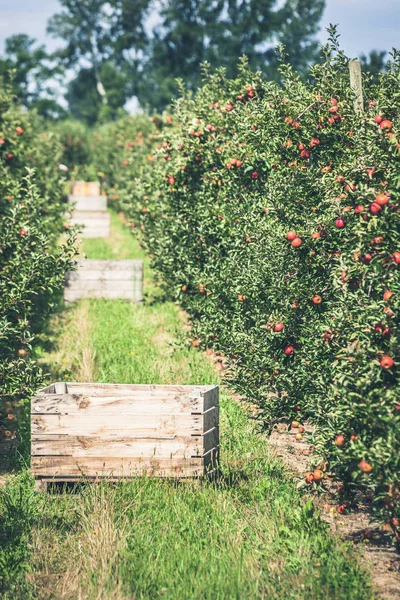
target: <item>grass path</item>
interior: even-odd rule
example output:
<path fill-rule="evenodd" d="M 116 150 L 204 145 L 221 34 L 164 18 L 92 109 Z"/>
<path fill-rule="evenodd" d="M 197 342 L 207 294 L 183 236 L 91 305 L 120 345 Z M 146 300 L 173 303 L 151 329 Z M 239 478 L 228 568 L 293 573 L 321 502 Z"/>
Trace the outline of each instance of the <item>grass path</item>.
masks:
<path fill-rule="evenodd" d="M 178 482 L 141 478 L 116 485 L 106 484 L 83 486 L 75 493 L 33 494 L 31 478 L 24 470 L 0 493 L 0 544 L 7 538 L 6 548 L 1 550 L 3 598 L 118 600 L 122 599 L 213 600 L 253 599 L 284 600 L 366 600 L 374 597 L 351 548 L 331 536 L 311 502 L 302 496 L 280 462 L 275 458 L 242 409 L 226 393 L 222 393 L 221 438 L 222 478 L 219 482 L 197 481 Z M 140 307 L 121 301 L 81 301 L 54 318 L 40 357 L 43 364 L 51 367 L 51 379 L 83 380 L 135 383 L 171 383 L 204 384 L 218 381 L 218 375 L 206 356 L 183 343 L 181 337 L 185 319 L 175 305 L 162 300 L 147 268 L 147 299 Z M 110 240 L 85 240 L 84 251 L 90 258 L 137 258 L 143 256 L 135 241 L 114 215 Z"/>

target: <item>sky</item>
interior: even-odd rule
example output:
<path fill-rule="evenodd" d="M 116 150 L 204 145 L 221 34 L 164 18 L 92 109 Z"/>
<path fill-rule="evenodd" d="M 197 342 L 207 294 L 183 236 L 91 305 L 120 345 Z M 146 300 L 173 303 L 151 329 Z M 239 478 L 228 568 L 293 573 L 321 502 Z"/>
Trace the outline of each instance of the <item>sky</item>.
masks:
<path fill-rule="evenodd" d="M 330 23 L 339 24 L 341 46 L 347 55 L 354 58 L 362 54 L 366 54 L 373 49 L 383 49 L 400 48 L 400 0 L 326 0 L 326 8 L 319 39 L 323 44 L 327 38 L 325 29 Z M 5 38 L 17 33 L 26 33 L 44 43 L 52 50 L 57 47 L 58 42 L 46 35 L 46 24 L 49 17 L 59 10 L 60 6 L 58 0 L 0 0 L 0 54 L 3 50 Z"/>

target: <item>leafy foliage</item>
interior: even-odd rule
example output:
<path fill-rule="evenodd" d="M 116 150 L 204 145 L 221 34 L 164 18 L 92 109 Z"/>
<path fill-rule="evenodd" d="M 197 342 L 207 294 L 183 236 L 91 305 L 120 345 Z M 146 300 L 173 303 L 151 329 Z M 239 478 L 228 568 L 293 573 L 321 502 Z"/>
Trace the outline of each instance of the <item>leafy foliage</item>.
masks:
<path fill-rule="evenodd" d="M 68 235 L 62 246 L 56 247 L 57 238 L 64 229 L 63 216 L 65 209 L 62 196 L 62 182 L 57 164 L 62 148 L 53 134 L 39 133 L 39 123 L 33 124 L 27 112 L 16 106 L 8 88 L 3 86 L 0 98 L 0 167 L 1 171 L 0 196 L 0 337 L 1 341 L 0 352 L 0 438 L 12 438 L 18 427 L 21 407 L 42 380 L 42 372 L 29 355 L 35 333 L 51 305 L 51 299 L 55 291 L 62 287 L 65 271 L 71 268 L 73 252 L 73 235 Z"/>
<path fill-rule="evenodd" d="M 212 346 L 230 358 L 229 381 L 243 397 L 258 405 L 260 422 L 269 431 L 278 420 L 309 419 L 314 425 L 315 465 L 324 459 L 327 471 L 341 479 L 346 500 L 358 490 L 374 498 L 376 515 L 399 537 L 399 376 L 399 200 L 400 55 L 395 53 L 387 71 L 376 86 L 368 76 L 364 76 L 365 112 L 357 115 L 349 82 L 348 62 L 333 38 L 320 64 L 311 69 L 311 83 L 303 82 L 289 66 L 282 65 L 282 87 L 250 72 L 242 60 L 239 77 L 230 81 L 222 71 L 206 75 L 206 82 L 193 97 L 188 93 L 176 103 L 174 125 L 163 130 L 148 161 L 130 155 L 125 145 L 127 167 L 112 171 L 120 203 L 132 223 L 140 229 L 142 240 L 167 288 L 193 317 L 193 345 Z"/>

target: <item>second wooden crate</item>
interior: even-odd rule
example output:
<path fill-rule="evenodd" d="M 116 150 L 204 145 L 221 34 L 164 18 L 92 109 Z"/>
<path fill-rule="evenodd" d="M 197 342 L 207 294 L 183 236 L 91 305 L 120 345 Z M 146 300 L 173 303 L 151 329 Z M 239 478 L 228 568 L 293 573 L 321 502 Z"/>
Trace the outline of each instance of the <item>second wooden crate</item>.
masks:
<path fill-rule="evenodd" d="M 117 478 L 143 475 L 187 477 L 201 476 L 216 468 L 219 455 L 219 437 L 218 386 L 142 385 L 123 385 L 88 383 L 62 383 L 54 384 L 41 390 L 33 397 L 31 405 L 31 469 L 36 479 L 45 483 L 49 481 L 74 481 L 84 478 Z"/>
<path fill-rule="evenodd" d="M 72 225 L 79 225 L 84 228 L 80 235 L 84 238 L 94 238 L 107 237 L 110 235 L 111 215 L 106 211 L 81 211 L 75 210 L 70 221 Z"/>
<path fill-rule="evenodd" d="M 141 302 L 143 298 L 143 260 L 114 260 L 86 259 L 78 261 L 77 270 L 66 273 L 64 293 L 64 302 L 74 302 L 83 298 L 123 299 L 133 302 Z"/>

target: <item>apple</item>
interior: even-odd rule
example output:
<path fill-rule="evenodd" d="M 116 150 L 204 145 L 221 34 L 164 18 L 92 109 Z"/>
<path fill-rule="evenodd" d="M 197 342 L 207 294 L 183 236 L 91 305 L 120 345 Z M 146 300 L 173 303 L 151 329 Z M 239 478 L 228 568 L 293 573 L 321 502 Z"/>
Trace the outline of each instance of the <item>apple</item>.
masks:
<path fill-rule="evenodd" d="M 17 126 L 15 130 L 17 134 L 18 136 L 19 134 L 19 136 L 23 134 L 24 130 L 22 127 L 18 126 Z"/>
<path fill-rule="evenodd" d="M 311 300 L 313 304 L 317 305 L 321 304 L 322 300 L 322 297 L 319 295 L 314 295 Z"/>
<path fill-rule="evenodd" d="M 233 110 L 234 107 L 233 106 L 231 103 L 227 103 L 225 106 L 225 110 L 229 112 Z"/>
<path fill-rule="evenodd" d="M 365 473 L 370 473 L 373 469 L 373 467 L 366 461 L 365 460 L 361 460 L 361 461 L 359 464 L 359 468 Z"/>
<path fill-rule="evenodd" d="M 383 206 L 387 204 L 389 200 L 389 198 L 386 194 L 380 193 L 382 194 L 378 194 L 375 199 L 375 202 L 381 206 Z"/>
<path fill-rule="evenodd" d="M 254 181 L 255 180 L 259 179 L 259 175 L 257 171 L 253 171 L 251 175 L 251 177 Z"/>
<path fill-rule="evenodd" d="M 300 247 L 302 245 L 302 241 L 301 238 L 296 237 L 292 240 L 291 245 L 293 247 Z"/>
<path fill-rule="evenodd" d="M 313 137 L 310 142 L 310 147 L 314 147 L 320 145 L 320 140 L 317 138 Z"/>
<path fill-rule="evenodd" d="M 394 252 L 393 255 L 393 259 L 396 264 L 400 264 L 400 252 Z"/>
<path fill-rule="evenodd" d="M 318 469 L 315 469 L 313 473 L 314 479 L 315 481 L 319 481 L 323 479 L 324 478 L 324 474 L 322 470 Z"/>
<path fill-rule="evenodd" d="M 354 210 L 356 214 L 358 214 L 362 213 L 365 209 L 363 205 L 357 205 Z"/>
<path fill-rule="evenodd" d="M 390 356 L 384 355 L 386 356 L 383 356 L 380 362 L 380 366 L 384 369 L 386 370 L 392 368 L 394 365 L 394 361 Z"/>
<path fill-rule="evenodd" d="M 340 434 L 335 437 L 335 445 L 337 445 L 339 447 L 343 446 L 345 442 L 345 437 L 342 435 Z"/>
<path fill-rule="evenodd" d="M 288 356 L 293 355 L 294 351 L 294 347 L 290 345 L 288 345 L 284 350 L 284 354 Z"/>
<path fill-rule="evenodd" d="M 340 217 L 335 220 L 335 226 L 340 229 L 341 229 L 345 228 L 346 224 L 346 223 L 342 217 Z"/>
<path fill-rule="evenodd" d="M 26 236 L 27 233 L 25 229 L 24 228 L 19 231 L 19 235 L 23 237 Z"/>
<path fill-rule="evenodd" d="M 393 296 L 394 292 L 389 290 L 386 290 L 383 295 L 383 300 L 386 301 L 387 301 Z"/>
<path fill-rule="evenodd" d="M 169 176 L 167 180 L 169 185 L 174 185 L 175 183 L 175 178 L 173 176 Z"/>
<path fill-rule="evenodd" d="M 281 332 L 284 328 L 284 324 L 280 322 L 279 322 L 275 324 L 274 329 L 275 332 Z"/>
<path fill-rule="evenodd" d="M 362 263 L 368 265 L 372 259 L 373 257 L 373 255 L 369 253 L 367 253 L 362 256 L 361 261 Z"/>
<path fill-rule="evenodd" d="M 392 127 L 392 122 L 389 120 L 386 119 L 381 121 L 380 126 L 381 129 L 389 131 Z"/>
<path fill-rule="evenodd" d="M 374 118 L 375 123 L 379 124 L 383 121 L 383 117 L 380 115 L 376 115 Z"/>
<path fill-rule="evenodd" d="M 294 230 L 290 230 L 286 235 L 286 238 L 290 241 L 292 241 L 297 238 L 297 235 L 295 231 Z"/>
<path fill-rule="evenodd" d="M 376 202 L 372 202 L 369 208 L 370 212 L 374 215 L 378 215 L 382 210 L 382 206 Z"/>
<path fill-rule="evenodd" d="M 313 473 L 311 472 L 306 472 L 305 475 L 305 479 L 307 483 L 312 483 L 312 482 L 314 479 Z"/>

